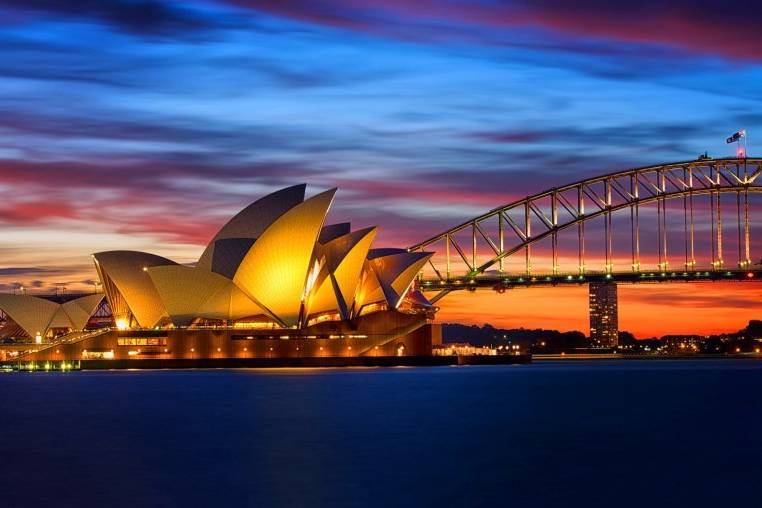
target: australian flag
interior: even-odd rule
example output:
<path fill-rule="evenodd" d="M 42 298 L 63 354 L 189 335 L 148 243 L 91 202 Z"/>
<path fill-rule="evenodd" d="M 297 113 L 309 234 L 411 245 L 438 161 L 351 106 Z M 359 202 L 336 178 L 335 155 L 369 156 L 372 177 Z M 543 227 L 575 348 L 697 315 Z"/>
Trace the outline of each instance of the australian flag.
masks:
<path fill-rule="evenodd" d="M 745 129 L 743 129 L 736 132 L 726 139 L 726 143 L 733 143 L 746 136 L 746 132 Z"/>

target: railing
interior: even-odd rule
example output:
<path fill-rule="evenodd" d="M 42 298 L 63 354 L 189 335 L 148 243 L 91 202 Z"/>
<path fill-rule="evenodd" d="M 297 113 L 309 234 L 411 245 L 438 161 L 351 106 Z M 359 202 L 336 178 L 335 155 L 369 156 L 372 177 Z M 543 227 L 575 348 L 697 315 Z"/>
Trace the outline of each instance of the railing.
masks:
<path fill-rule="evenodd" d="M 113 330 L 109 327 L 90 331 L 74 331 L 60 336 L 50 342 L 42 344 L 35 344 L 36 348 L 23 351 L 19 353 L 15 359 L 19 359 L 28 354 L 44 351 L 54 347 L 58 347 L 62 345 L 69 344 L 104 334 Z"/>

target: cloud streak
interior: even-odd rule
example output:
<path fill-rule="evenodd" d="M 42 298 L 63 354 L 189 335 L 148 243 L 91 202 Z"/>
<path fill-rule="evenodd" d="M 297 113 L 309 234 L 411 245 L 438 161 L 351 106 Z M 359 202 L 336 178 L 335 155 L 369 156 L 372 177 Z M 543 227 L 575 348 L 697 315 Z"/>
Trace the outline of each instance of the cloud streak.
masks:
<path fill-rule="evenodd" d="M 42 17 L 50 17 L 77 20 L 96 20 L 133 34 L 150 35 L 155 36 L 185 34 L 196 32 L 200 30 L 218 27 L 199 13 L 173 3 L 150 0 L 113 0 L 106 2 L 95 0 L 68 0 L 64 2 L 53 0 L 3 0 L 0 5 L 9 11 L 18 20 Z"/>
<path fill-rule="evenodd" d="M 597 37 L 616 41 L 649 45 L 663 44 L 702 54 L 709 53 L 736 58 L 762 59 L 762 39 L 752 20 L 762 20 L 762 9 L 757 2 L 748 1 L 736 2 L 730 9 L 727 3 L 718 1 L 696 2 L 681 1 L 665 3 L 657 0 L 613 4 L 602 0 L 584 0 L 572 3 L 554 0 L 528 1 L 460 1 L 426 0 L 413 3 L 397 0 L 382 2 L 335 0 L 281 2 L 266 0 L 230 0 L 233 4 L 313 23 L 354 30 L 393 35 L 401 30 L 408 36 L 417 37 L 416 28 L 434 25 L 465 28 L 510 29 L 531 27 L 575 37 Z M 738 23 L 738 12 L 743 12 L 744 19 L 750 23 Z M 727 25 L 738 28 L 726 31 Z"/>

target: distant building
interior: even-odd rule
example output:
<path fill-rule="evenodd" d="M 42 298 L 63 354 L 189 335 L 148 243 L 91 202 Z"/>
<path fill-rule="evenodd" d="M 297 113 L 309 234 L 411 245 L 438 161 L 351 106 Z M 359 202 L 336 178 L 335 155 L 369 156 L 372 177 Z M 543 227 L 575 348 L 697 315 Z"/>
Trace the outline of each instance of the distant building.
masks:
<path fill-rule="evenodd" d="M 618 320 L 617 297 L 617 287 L 615 282 L 605 282 L 603 283 L 589 283 L 589 301 L 590 335 L 591 339 L 595 345 L 605 347 L 613 347 L 618 345 Z"/>

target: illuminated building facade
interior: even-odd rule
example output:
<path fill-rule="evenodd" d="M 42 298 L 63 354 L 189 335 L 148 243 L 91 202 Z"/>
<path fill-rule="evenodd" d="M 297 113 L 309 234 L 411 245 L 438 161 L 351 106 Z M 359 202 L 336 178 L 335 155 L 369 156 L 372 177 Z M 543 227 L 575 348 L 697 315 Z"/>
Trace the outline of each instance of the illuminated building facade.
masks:
<path fill-rule="evenodd" d="M 86 333 L 81 319 L 66 330 L 80 332 L 76 340 L 60 339 L 26 357 L 30 360 L 96 360 L 262 358 L 431 355 L 431 324 L 436 310 L 415 287 L 414 280 L 432 254 L 392 248 L 374 249 L 375 226 L 352 231 L 349 223 L 324 225 L 336 188 L 305 199 L 305 185 L 297 185 L 276 192 L 257 200 L 227 222 L 211 240 L 194 266 L 183 265 L 154 254 L 131 251 L 112 251 L 93 254 L 95 267 L 113 316 L 114 327 Z M 14 306 L 27 306 L 14 295 L 1 295 L 0 306 L 8 315 L 21 315 Z M 36 330 L 46 318 L 48 330 L 58 324 L 58 318 L 45 316 L 26 328 Z M 99 295 L 88 298 L 87 303 L 94 304 Z"/>
<path fill-rule="evenodd" d="M 617 287 L 616 283 L 610 282 L 605 282 L 601 283 L 589 283 L 589 303 L 590 337 L 594 345 L 604 347 L 614 347 L 618 345 L 618 316 Z"/>

